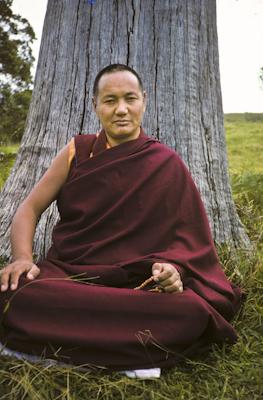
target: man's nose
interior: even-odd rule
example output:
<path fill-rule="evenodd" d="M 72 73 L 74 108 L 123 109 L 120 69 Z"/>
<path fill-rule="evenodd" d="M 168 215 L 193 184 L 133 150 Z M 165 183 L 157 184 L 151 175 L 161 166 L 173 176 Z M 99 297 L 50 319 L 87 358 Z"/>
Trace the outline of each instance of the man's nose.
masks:
<path fill-rule="evenodd" d="M 127 105 L 125 101 L 119 101 L 117 105 L 116 110 L 115 109 L 116 114 L 126 114 L 128 112 L 127 107 Z"/>

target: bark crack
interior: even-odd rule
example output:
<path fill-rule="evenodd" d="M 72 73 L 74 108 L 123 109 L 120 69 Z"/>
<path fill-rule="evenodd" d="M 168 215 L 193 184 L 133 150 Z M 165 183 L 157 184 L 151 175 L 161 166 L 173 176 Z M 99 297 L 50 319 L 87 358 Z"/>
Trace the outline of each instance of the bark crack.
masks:
<path fill-rule="evenodd" d="M 70 124 L 72 112 L 74 102 L 73 99 L 73 95 L 75 91 L 76 82 L 78 74 L 78 63 L 75 62 L 75 56 L 76 52 L 75 49 L 77 48 L 76 44 L 76 40 L 78 25 L 80 19 L 79 16 L 80 4 L 80 0 L 77 7 L 77 15 L 75 27 L 74 37 L 73 41 L 74 45 L 73 55 L 73 59 L 71 71 L 71 77 L 74 77 L 73 85 L 71 85 L 71 98 L 70 105 L 68 122 L 67 127 L 67 137 L 68 139 L 68 135 Z M 76 72 L 74 75 L 74 70 L 76 64 Z"/>
<path fill-rule="evenodd" d="M 53 72 L 51 88 L 50 97 L 49 108 L 47 114 L 49 116 L 53 114 L 49 111 L 51 111 L 51 107 L 53 91 L 52 89 L 55 87 L 55 79 L 57 72 L 57 62 L 59 50 L 59 45 L 61 38 L 61 33 L 60 35 L 61 30 L 60 26 L 61 26 L 62 17 L 63 13 L 63 3 L 61 3 L 61 9 L 59 13 L 59 21 L 58 25 L 57 32 L 59 32 L 58 38 L 56 46 L 56 49 L 54 63 L 55 66 Z M 47 117 L 46 122 L 46 127 L 49 121 L 49 120 Z M 57 136 L 57 140 L 58 142 L 58 138 Z"/>
<path fill-rule="evenodd" d="M 202 144 L 204 155 L 205 166 L 207 179 L 207 183 L 209 187 L 211 195 L 212 214 L 211 216 L 213 219 L 213 230 L 219 224 L 220 214 L 220 206 L 217 199 L 217 188 L 215 182 L 213 171 L 211 151 L 210 152 L 211 140 L 210 129 L 206 126 L 203 114 L 202 105 L 202 99 L 200 95 L 200 90 L 199 92 L 200 111 L 201 123 L 201 127 L 202 125 L 204 135 L 202 135 Z"/>
<path fill-rule="evenodd" d="M 89 72 L 89 51 L 90 36 L 92 25 L 93 20 L 92 15 L 92 8 L 91 6 L 89 17 L 90 15 L 89 22 L 89 26 L 87 38 L 86 53 L 87 66 L 85 72 L 85 80 L 84 89 L 83 104 L 82 117 L 81 117 L 79 133 L 82 134 L 83 130 L 86 112 L 86 107 L 89 96 L 89 92 L 87 88 Z"/>
<path fill-rule="evenodd" d="M 131 3 L 132 8 L 133 12 L 132 17 L 132 29 L 130 29 L 130 31 L 133 35 L 134 30 L 135 20 L 135 16 L 136 8 L 135 10 L 134 0 L 132 0 Z"/>
<path fill-rule="evenodd" d="M 160 137 L 159 130 L 159 122 L 158 109 L 157 90 L 157 86 L 158 66 L 158 48 L 157 50 L 158 45 L 156 35 L 156 12 L 155 7 L 156 3 L 155 0 L 153 0 L 153 11 L 154 9 L 153 16 L 153 40 L 154 50 L 155 70 L 154 85 L 155 105 L 156 125 L 156 130 L 155 135 L 159 141 L 159 135 Z"/>
<path fill-rule="evenodd" d="M 171 59 L 170 69 L 171 73 L 172 91 L 171 89 L 172 103 L 172 116 L 171 116 L 173 123 L 174 130 L 172 135 L 174 139 L 174 148 L 176 151 L 177 145 L 176 124 L 175 109 L 176 109 L 175 100 L 175 92 L 176 88 L 175 87 L 176 83 L 174 65 L 174 59 Z M 169 36 L 170 48 L 170 53 L 171 57 L 173 53 L 172 46 L 172 45 L 175 46 L 175 44 L 172 40 L 172 24 L 173 20 L 172 17 L 172 13 L 170 13 L 169 27 L 169 31 L 170 37 Z M 176 51 L 176 48 L 173 50 Z"/>
<path fill-rule="evenodd" d="M 118 20 L 119 16 L 118 9 L 118 2 L 116 2 L 116 13 L 113 13 L 114 17 L 115 15 L 115 20 L 113 22 L 113 27 L 110 45 L 110 61 L 112 64 L 112 57 L 114 53 L 114 45 L 115 37 L 117 37 L 118 27 Z"/>
<path fill-rule="evenodd" d="M 127 65 L 130 65 L 130 60 L 131 46 L 131 42 L 134 31 L 135 19 L 135 11 L 134 0 L 131 0 L 132 16 L 131 26 L 129 28 L 129 24 L 127 24 L 127 61 Z M 129 23 L 129 20 L 128 21 Z"/>

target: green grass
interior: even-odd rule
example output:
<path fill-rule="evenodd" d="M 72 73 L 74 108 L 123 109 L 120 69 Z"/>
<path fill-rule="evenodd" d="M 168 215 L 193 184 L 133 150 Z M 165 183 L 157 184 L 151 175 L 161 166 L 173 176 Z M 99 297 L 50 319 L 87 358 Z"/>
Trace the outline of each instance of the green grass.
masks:
<path fill-rule="evenodd" d="M 236 174 L 241 175 L 249 173 L 258 174 L 263 173 L 263 119 L 261 114 L 229 114 L 225 116 L 225 124 L 229 156 L 229 168 L 231 175 Z M 250 116 L 254 115 L 254 119 L 250 120 L 245 119 L 246 115 Z M 258 115 L 258 119 L 255 117 Z"/>
<path fill-rule="evenodd" d="M 2 189 L 3 185 L 9 174 L 11 167 L 12 167 L 16 157 L 16 155 L 11 153 L 6 153 L 0 152 L 0 163 L 1 167 L 0 178 L 0 190 Z"/>
<path fill-rule="evenodd" d="M 225 115 L 225 124 L 229 164 L 229 169 L 234 199 L 240 216 L 248 231 L 250 238 L 257 243 L 262 249 L 262 230 L 263 190 L 263 114 L 257 114 L 246 113 L 242 114 L 229 114 Z"/>
<path fill-rule="evenodd" d="M 13 143 L 15 144 L 4 145 L 0 145 L 0 153 L 9 154 L 16 154 L 19 148 L 19 143 Z"/>
<path fill-rule="evenodd" d="M 0 145 L 0 164 L 1 168 L 0 175 L 0 191 L 3 186 L 3 185 L 9 174 L 11 167 L 12 167 L 16 157 L 16 153 L 17 153 L 19 147 L 19 143 L 13 143 L 15 144 L 4 145 Z"/>
<path fill-rule="evenodd" d="M 263 114 L 232 114 L 225 117 L 230 170 L 233 192 L 238 211 L 251 239 L 256 245 L 254 252 L 242 251 L 234 253 L 225 245 L 218 250 L 227 275 L 236 283 L 242 286 L 248 296 L 242 309 L 235 319 L 234 323 L 240 338 L 234 346 L 219 348 L 215 345 L 210 353 L 201 358 L 186 362 L 179 367 L 164 372 L 161 379 L 148 381 L 131 380 L 116 373 L 108 375 L 100 371 L 79 372 L 78 369 L 53 367 L 49 368 L 20 361 L 1 358 L 0 363 L 0 399 L 15 400 L 92 400 L 99 399 L 108 400 L 112 399 L 145 400 L 259 400 L 263 399 L 263 304 L 262 227 L 262 200 L 263 196 L 262 173 L 263 166 L 262 159 Z"/>

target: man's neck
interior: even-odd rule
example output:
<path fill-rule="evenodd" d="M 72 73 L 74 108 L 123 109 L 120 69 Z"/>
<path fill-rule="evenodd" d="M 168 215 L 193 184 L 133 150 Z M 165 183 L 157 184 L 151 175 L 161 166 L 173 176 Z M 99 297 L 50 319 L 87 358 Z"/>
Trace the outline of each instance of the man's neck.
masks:
<path fill-rule="evenodd" d="M 121 137 L 121 134 L 120 137 L 115 138 L 110 135 L 105 131 L 105 133 L 107 138 L 108 144 L 109 142 L 110 147 L 113 147 L 129 141 L 137 139 L 140 135 L 140 126 L 133 135 L 125 136 Z"/>

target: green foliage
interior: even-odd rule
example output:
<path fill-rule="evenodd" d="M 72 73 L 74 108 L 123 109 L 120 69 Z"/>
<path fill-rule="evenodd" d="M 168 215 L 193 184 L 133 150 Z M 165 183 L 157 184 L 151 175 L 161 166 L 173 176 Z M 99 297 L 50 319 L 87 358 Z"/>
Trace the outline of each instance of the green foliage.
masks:
<path fill-rule="evenodd" d="M 20 140 L 23 133 L 31 96 L 32 77 L 31 72 L 31 68 L 33 64 L 34 58 L 32 54 L 31 45 L 35 37 L 34 32 L 28 21 L 20 16 L 13 13 L 11 9 L 12 0 L 0 0 L 0 80 L 0 113 L 1 117 L 0 122 L 0 142 L 7 142 Z"/>
<path fill-rule="evenodd" d="M 28 21 L 20 16 L 13 13 L 11 9 L 12 0 L 0 0 L 0 57 L 1 61 L 0 68 L 0 74 L 5 76 L 9 83 L 12 83 L 24 88 L 29 88 L 29 84 L 32 82 L 31 69 L 34 59 L 30 45 L 35 38 L 34 32 Z"/>
<path fill-rule="evenodd" d="M 257 247 L 253 250 L 242 250 L 234 253 L 226 245 L 219 248 L 219 253 L 227 275 L 237 284 L 241 286 L 246 294 L 246 300 L 234 322 L 240 339 L 232 348 L 226 345 L 222 347 L 214 346 L 211 352 L 193 360 L 188 360 L 178 367 L 168 370 L 157 380 L 142 381 L 129 379 L 117 373 L 107 374 L 103 370 L 96 371 L 92 370 L 82 371 L 75 368 L 55 366 L 51 367 L 5 358 L 0 358 L 0 399 L 14 400 L 18 399 L 35 400 L 140 400 L 261 400 L 263 396 L 263 341 L 262 336 L 263 312 L 262 295 L 263 291 L 262 238 L 263 225 L 262 216 L 262 185 L 261 142 L 261 134 L 263 126 L 263 120 L 247 121 L 244 115 L 226 116 L 226 125 L 227 141 L 233 192 L 237 207 L 251 239 Z"/>
<path fill-rule="evenodd" d="M 27 89 L 12 93 L 8 87 L 4 87 L 1 92 L 2 98 L 0 105 L 1 120 L 0 121 L 0 143 L 7 143 L 20 141 L 24 132 L 26 119 L 30 103 L 32 92 L 31 90 Z"/>

